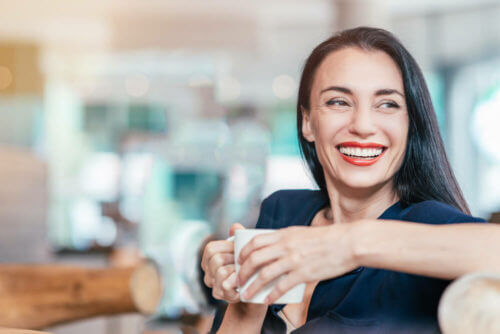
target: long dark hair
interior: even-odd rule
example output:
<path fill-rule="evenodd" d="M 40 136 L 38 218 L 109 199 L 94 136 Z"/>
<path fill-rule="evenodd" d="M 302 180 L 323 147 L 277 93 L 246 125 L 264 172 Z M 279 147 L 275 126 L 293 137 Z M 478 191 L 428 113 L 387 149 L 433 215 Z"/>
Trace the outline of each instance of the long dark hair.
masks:
<path fill-rule="evenodd" d="M 469 209 L 449 164 L 440 133 L 437 120 L 426 84 L 422 72 L 414 59 L 397 38 L 389 32 L 382 29 L 366 27 L 360 27 L 339 32 L 316 47 L 309 56 L 305 63 L 299 87 L 297 109 L 297 123 L 298 135 L 301 151 L 315 180 L 321 191 L 327 194 L 324 172 L 318 158 L 314 144 L 305 139 L 302 132 L 302 109 L 308 111 L 310 107 L 310 95 L 315 72 L 326 56 L 335 51 L 348 47 L 357 47 L 368 51 L 373 50 L 383 51 L 391 57 L 401 70 L 409 119 L 409 128 L 405 156 L 401 166 L 394 176 L 394 187 L 402 204 L 407 205 L 427 200 L 436 200 L 453 206 L 465 213 L 470 214 Z"/>

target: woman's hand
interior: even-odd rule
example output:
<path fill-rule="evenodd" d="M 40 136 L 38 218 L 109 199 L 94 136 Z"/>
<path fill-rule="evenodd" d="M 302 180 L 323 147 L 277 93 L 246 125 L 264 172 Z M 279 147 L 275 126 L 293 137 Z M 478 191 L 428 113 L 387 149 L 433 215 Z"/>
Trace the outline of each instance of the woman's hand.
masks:
<path fill-rule="evenodd" d="M 220 240 L 209 242 L 205 247 L 202 258 L 201 266 L 205 273 L 204 278 L 204 282 L 208 287 L 212 288 L 212 294 L 214 298 L 227 301 L 229 303 L 240 302 L 239 294 L 236 290 L 236 278 L 234 258 L 234 241 Z M 231 237 L 237 229 L 245 229 L 241 224 L 236 223 L 232 225 L 230 232 Z"/>
<path fill-rule="evenodd" d="M 260 269 L 257 279 L 245 290 L 244 298 L 250 299 L 265 286 L 272 281 L 284 275 L 278 282 L 275 288 L 267 297 L 266 303 L 271 304 L 293 287 L 301 283 L 318 281 L 339 276 L 352 270 L 358 266 L 355 260 L 354 253 L 352 249 L 351 236 L 352 225 L 357 223 L 348 223 L 317 227 L 309 227 L 295 226 L 282 229 L 275 232 L 256 236 L 242 249 L 238 260 L 241 265 L 238 280 L 241 287 L 256 271 Z"/>

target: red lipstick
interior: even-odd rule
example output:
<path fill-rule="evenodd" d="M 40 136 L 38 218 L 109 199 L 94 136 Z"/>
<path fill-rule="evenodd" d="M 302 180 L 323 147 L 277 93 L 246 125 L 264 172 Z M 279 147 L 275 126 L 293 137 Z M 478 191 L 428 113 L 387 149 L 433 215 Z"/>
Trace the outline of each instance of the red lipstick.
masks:
<path fill-rule="evenodd" d="M 380 144 L 376 143 L 370 143 L 348 142 L 344 142 L 337 146 L 339 153 L 345 161 L 354 165 L 359 166 L 368 166 L 372 165 L 378 161 L 384 154 L 386 150 L 386 147 Z M 369 148 L 378 148 L 376 149 L 383 148 L 382 153 L 377 156 L 373 158 L 360 158 L 346 155 L 340 152 L 340 147 L 346 147 Z"/>
<path fill-rule="evenodd" d="M 351 147 L 370 148 L 383 148 L 386 146 L 376 143 L 362 143 L 350 141 L 351 142 L 344 142 L 338 145 L 339 146 L 343 146 L 347 147 L 347 146 Z"/>

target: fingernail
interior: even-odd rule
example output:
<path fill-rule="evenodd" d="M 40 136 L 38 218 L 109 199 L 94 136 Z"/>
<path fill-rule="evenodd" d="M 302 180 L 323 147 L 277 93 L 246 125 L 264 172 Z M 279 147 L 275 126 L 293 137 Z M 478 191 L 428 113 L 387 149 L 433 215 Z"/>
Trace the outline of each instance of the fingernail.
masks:
<path fill-rule="evenodd" d="M 264 303 L 269 304 L 270 302 L 270 297 L 268 297 L 270 296 L 266 297 Z"/>
<path fill-rule="evenodd" d="M 236 285 L 239 286 L 240 286 L 240 280 L 237 276 L 236 281 Z"/>
<path fill-rule="evenodd" d="M 244 299 L 249 299 L 248 296 L 249 298 L 249 293 L 246 291 L 245 291 L 242 296 L 243 296 Z"/>

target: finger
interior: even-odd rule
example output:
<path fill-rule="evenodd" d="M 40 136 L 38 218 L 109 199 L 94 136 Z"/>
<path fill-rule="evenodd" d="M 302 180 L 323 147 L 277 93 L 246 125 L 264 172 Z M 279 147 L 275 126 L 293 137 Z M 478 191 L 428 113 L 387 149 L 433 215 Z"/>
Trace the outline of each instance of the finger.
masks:
<path fill-rule="evenodd" d="M 259 291 L 267 285 L 281 276 L 290 272 L 293 268 L 293 264 L 288 260 L 281 260 L 272 263 L 264 267 L 260 270 L 258 275 L 256 279 L 252 283 L 244 292 L 244 298 L 249 299 L 253 298 Z"/>
<path fill-rule="evenodd" d="M 212 276 L 213 275 L 210 275 L 206 273 L 204 276 L 204 279 L 203 279 L 206 286 L 210 288 L 213 288 L 214 284 L 214 280 Z"/>
<path fill-rule="evenodd" d="M 236 289 L 237 288 L 236 283 L 236 272 L 233 272 L 227 279 L 222 282 L 222 288 L 224 292 L 225 298 L 228 301 L 234 302 L 239 301 L 239 294 Z"/>
<path fill-rule="evenodd" d="M 212 290 L 212 295 L 215 299 L 219 300 L 223 300 L 223 294 L 222 289 L 214 287 Z"/>
<path fill-rule="evenodd" d="M 234 265 L 229 265 L 218 268 L 214 277 L 217 285 L 221 287 L 222 287 L 222 283 L 234 272 L 235 272 L 235 265 L 233 264 Z"/>
<path fill-rule="evenodd" d="M 238 280 L 238 284 L 244 285 L 247 280 L 260 268 L 273 261 L 284 256 L 284 252 L 283 248 L 277 245 L 273 245 L 255 251 L 248 256 L 245 262 L 241 266 L 239 271 Z"/>
<path fill-rule="evenodd" d="M 241 229 L 245 229 L 245 228 L 242 224 L 238 223 L 235 223 L 231 226 L 229 234 L 231 236 L 233 236 L 236 230 Z"/>
<path fill-rule="evenodd" d="M 209 261 L 215 254 L 220 253 L 233 253 L 234 251 L 234 244 L 232 241 L 220 240 L 219 241 L 215 241 L 209 242 L 205 248 L 202 259 L 202 268 L 203 270 L 207 270 Z"/>
<path fill-rule="evenodd" d="M 229 303 L 236 303 L 241 301 L 238 292 L 234 291 L 229 294 L 227 294 L 224 296 L 224 300 Z"/>
<path fill-rule="evenodd" d="M 277 231 L 278 232 L 267 233 L 258 235 L 252 238 L 251 241 L 246 244 L 241 250 L 239 256 L 238 263 L 242 264 L 251 253 L 256 250 L 274 243 L 278 242 L 281 238 L 281 233 Z"/>
<path fill-rule="evenodd" d="M 234 251 L 234 244 L 232 241 L 222 240 L 217 240 L 219 241 L 215 241 L 209 242 L 205 248 L 202 260 L 202 265 L 208 265 L 209 260 L 216 254 L 219 253 L 233 253 Z"/>
<path fill-rule="evenodd" d="M 215 255 L 210 259 L 207 272 L 211 275 L 214 276 L 218 268 L 222 267 L 229 264 L 234 264 L 234 254 L 228 253 L 220 253 Z"/>
<path fill-rule="evenodd" d="M 224 290 L 225 291 L 236 291 L 237 286 L 236 281 L 236 273 L 234 270 L 222 283 L 222 287 Z"/>
<path fill-rule="evenodd" d="M 280 279 L 270 294 L 266 297 L 265 302 L 267 304 L 271 304 L 275 303 L 278 299 L 291 289 L 300 283 L 304 283 L 295 272 L 291 272 Z"/>

